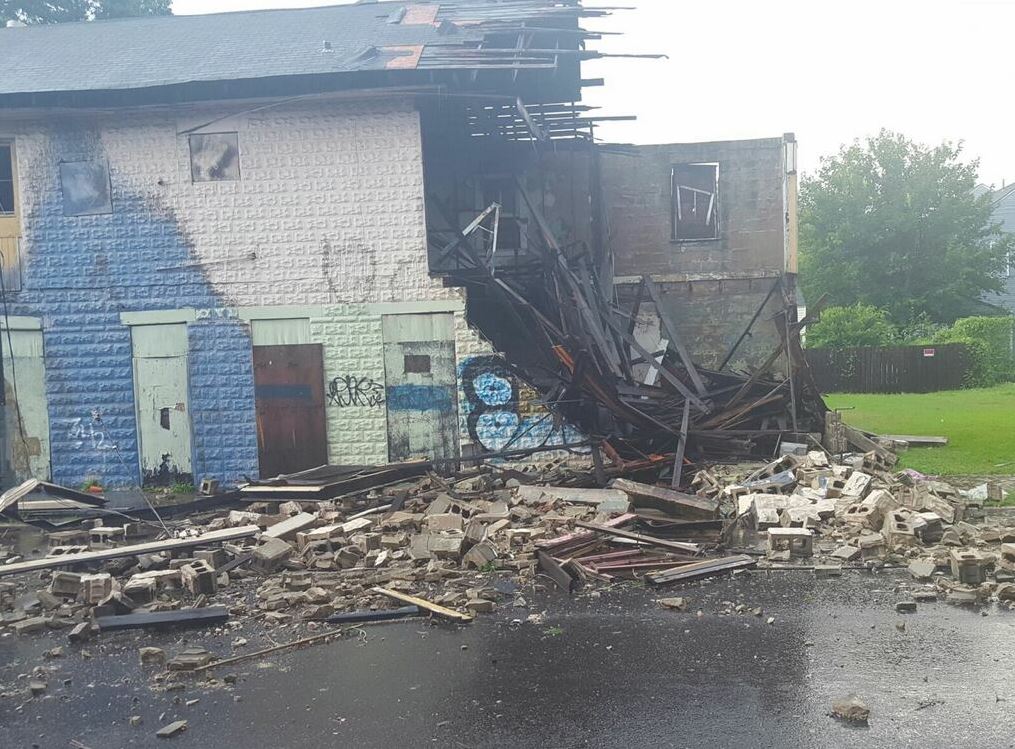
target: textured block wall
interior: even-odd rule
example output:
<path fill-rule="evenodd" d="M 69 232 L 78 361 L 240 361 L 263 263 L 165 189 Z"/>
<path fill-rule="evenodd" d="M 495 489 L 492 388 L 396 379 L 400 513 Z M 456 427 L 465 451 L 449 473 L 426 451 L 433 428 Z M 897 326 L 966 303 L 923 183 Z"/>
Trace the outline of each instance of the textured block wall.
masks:
<path fill-rule="evenodd" d="M 146 111 L 2 121 L 0 133 L 15 136 L 22 192 L 24 290 L 16 296 L 10 313 L 43 318 L 54 480 L 73 485 L 93 475 L 112 487 L 138 481 L 138 442 L 135 423 L 129 328 L 120 323 L 120 312 L 193 308 L 209 310 L 252 305 L 324 304 L 338 306 L 337 321 L 350 322 L 345 305 L 368 302 L 457 298 L 460 293 L 428 278 L 423 211 L 423 182 L 418 117 L 408 104 L 300 103 L 222 120 L 202 132 L 238 132 L 241 181 L 193 183 L 190 177 L 188 140 L 179 132 L 230 114 L 236 107 Z M 258 473 L 248 332 L 242 322 L 226 321 L 210 325 L 195 324 L 190 331 L 190 381 L 195 476 L 233 480 Z M 74 161 L 108 162 L 113 206 L 111 215 L 64 217 L 59 179 L 60 163 Z M 328 420 L 334 459 L 382 459 L 386 451 L 382 417 L 374 413 L 359 421 Z M 378 320 L 347 333 L 324 321 L 314 323 L 323 340 L 340 353 L 328 367 L 329 379 L 354 370 L 346 353 L 377 345 L 362 361 L 365 375 L 381 358 Z"/>
<path fill-rule="evenodd" d="M 364 304 L 351 304 L 328 307 L 326 317 L 311 320 L 311 339 L 323 344 L 324 354 L 326 405 L 329 462 L 352 464 L 386 463 L 388 457 L 386 412 L 384 404 L 385 386 L 381 316 L 368 312 Z"/>

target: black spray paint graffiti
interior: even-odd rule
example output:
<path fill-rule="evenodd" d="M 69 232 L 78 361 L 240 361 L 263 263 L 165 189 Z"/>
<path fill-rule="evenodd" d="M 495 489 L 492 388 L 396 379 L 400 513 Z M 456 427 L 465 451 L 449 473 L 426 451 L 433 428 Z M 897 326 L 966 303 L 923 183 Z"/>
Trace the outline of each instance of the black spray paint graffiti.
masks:
<path fill-rule="evenodd" d="M 575 430 L 563 424 L 538 400 L 539 394 L 526 383 L 519 381 L 502 358 L 495 356 L 480 356 L 462 363 L 459 374 L 465 398 L 463 406 L 469 436 L 485 449 L 493 452 L 511 449 L 524 449 L 556 444 L 568 444 L 569 440 L 578 441 Z"/>
<path fill-rule="evenodd" d="M 385 393 L 384 386 L 369 378 L 347 375 L 336 377 L 329 382 L 328 400 L 330 405 L 341 407 L 361 406 L 366 407 L 381 407 L 385 401 Z"/>

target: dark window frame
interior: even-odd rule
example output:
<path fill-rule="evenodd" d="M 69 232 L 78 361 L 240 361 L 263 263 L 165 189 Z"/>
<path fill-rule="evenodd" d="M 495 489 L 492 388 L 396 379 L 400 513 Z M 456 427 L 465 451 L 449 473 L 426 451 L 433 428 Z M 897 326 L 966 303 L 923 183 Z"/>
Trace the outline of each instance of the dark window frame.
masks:
<path fill-rule="evenodd" d="M 720 189 L 720 162 L 691 162 L 671 165 L 670 182 L 671 241 L 675 243 L 690 243 L 715 242 L 721 238 L 720 215 L 721 200 Z M 683 220 L 682 216 L 686 203 L 690 203 L 690 211 L 706 210 L 707 214 L 704 222 Z M 712 171 L 711 179 L 703 179 L 693 172 L 703 173 L 706 168 Z M 706 190 L 706 181 L 711 188 L 711 191 Z M 705 201 L 704 205 L 698 201 Z"/>
<path fill-rule="evenodd" d="M 17 202 L 17 175 L 15 145 L 12 141 L 0 140 L 0 150 L 6 151 L 9 156 L 6 165 L 9 176 L 5 176 L 5 172 L 0 171 L 0 216 L 9 217 L 19 216 Z M 10 211 L 4 207 L 4 187 L 9 184 Z M 5 163 L 0 160 L 0 167 Z"/>

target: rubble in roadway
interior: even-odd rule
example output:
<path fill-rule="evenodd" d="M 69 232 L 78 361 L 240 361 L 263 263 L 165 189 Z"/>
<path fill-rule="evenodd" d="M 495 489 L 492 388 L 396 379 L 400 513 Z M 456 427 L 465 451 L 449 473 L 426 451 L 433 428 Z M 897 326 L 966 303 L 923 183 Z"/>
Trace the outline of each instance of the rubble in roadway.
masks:
<path fill-rule="evenodd" d="M 260 667 L 276 654 L 348 637 L 366 641 L 364 627 L 402 621 L 457 627 L 491 614 L 510 626 L 541 626 L 546 596 L 587 596 L 593 604 L 612 586 L 643 584 L 674 617 L 691 615 L 684 587 L 723 574 L 797 574 L 825 578 L 893 569 L 907 581 L 897 588 L 896 611 L 907 615 L 937 601 L 966 606 L 1015 608 L 1015 528 L 985 519 L 985 491 L 960 492 L 945 482 L 895 467 L 896 454 L 872 439 L 872 451 L 835 454 L 783 442 L 780 458 L 763 464 L 715 466 L 695 472 L 685 492 L 652 481 L 658 468 L 641 466 L 598 487 L 590 457 L 551 453 L 530 464 L 489 464 L 443 477 L 424 461 L 377 467 L 329 467 L 247 485 L 239 491 L 125 517 L 117 510 L 94 520 L 91 505 L 70 505 L 67 513 L 86 513 L 85 520 L 35 523 L 49 529 L 27 554 L 0 546 L 0 638 L 43 639 L 47 647 L 38 663 L 20 663 L 17 679 L 0 684 L 0 700 L 18 701 L 22 710 L 34 700 L 58 696 L 71 682 L 71 656 L 134 658 L 153 692 L 172 692 L 175 709 L 164 712 L 155 736 L 169 739 L 187 730 L 186 707 L 200 701 L 191 689 L 236 688 L 243 666 Z M 761 608 L 730 602 L 723 614 L 762 617 Z M 141 726 L 141 715 L 130 715 L 129 725 Z"/>

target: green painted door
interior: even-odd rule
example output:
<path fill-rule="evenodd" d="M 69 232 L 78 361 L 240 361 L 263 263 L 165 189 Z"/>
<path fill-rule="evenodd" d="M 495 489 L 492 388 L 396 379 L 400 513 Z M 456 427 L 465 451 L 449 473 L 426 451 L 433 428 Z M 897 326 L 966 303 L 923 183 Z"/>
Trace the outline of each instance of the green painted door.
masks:
<path fill-rule="evenodd" d="M 458 428 L 457 382 L 455 363 L 454 319 L 452 314 L 408 314 L 404 315 L 386 315 L 382 319 L 389 459 L 394 462 L 418 458 L 455 459 L 459 455 Z"/>
<path fill-rule="evenodd" d="M 50 480 L 50 440 L 48 410 L 45 388 L 45 372 L 42 330 L 11 330 L 9 343 L 6 331 L 0 331 L 3 339 L 4 378 L 7 404 L 7 432 L 11 465 L 18 483 L 30 478 Z"/>
<path fill-rule="evenodd" d="M 168 486 L 178 483 L 192 484 L 191 431 L 188 392 L 187 332 L 185 324 L 133 326 L 132 333 L 135 397 L 143 486 Z"/>

